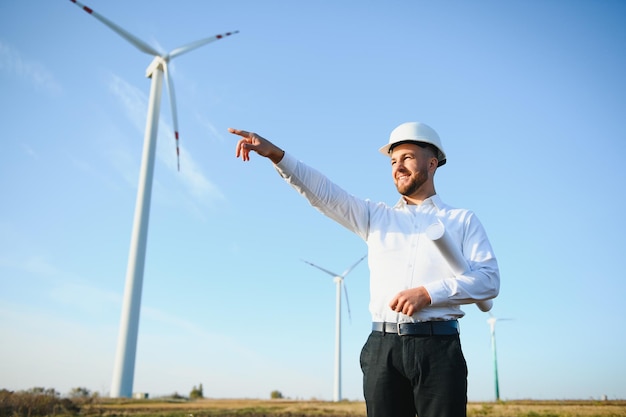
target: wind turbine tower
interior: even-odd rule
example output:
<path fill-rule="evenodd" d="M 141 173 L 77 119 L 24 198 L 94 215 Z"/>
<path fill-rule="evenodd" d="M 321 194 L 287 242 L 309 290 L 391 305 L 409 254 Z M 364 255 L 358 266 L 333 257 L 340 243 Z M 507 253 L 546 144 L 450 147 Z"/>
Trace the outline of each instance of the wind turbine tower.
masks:
<path fill-rule="evenodd" d="M 168 53 L 162 54 L 148 44 L 85 5 L 75 0 L 69 0 L 108 27 L 141 51 L 155 57 L 146 70 L 146 77 L 151 78 L 151 86 L 138 188 L 127 270 L 119 336 L 110 397 L 132 397 L 138 329 L 144 268 L 155 155 L 162 87 L 164 74 L 169 94 L 176 147 L 177 158 L 179 161 L 177 114 L 173 84 L 168 71 L 168 65 L 171 59 L 209 43 L 239 32 L 238 31 L 221 34 L 199 40 L 175 49 Z"/>
<path fill-rule="evenodd" d="M 341 292 L 342 286 L 344 291 L 348 313 L 350 318 L 350 310 L 347 290 L 345 285 L 344 278 L 368 255 L 365 255 L 356 262 L 341 274 L 337 274 L 305 260 L 302 261 L 334 277 L 334 281 L 336 285 L 336 316 L 335 320 L 336 324 L 335 329 L 335 351 L 334 374 L 334 382 L 333 401 L 338 402 L 342 400 L 341 387 Z"/>
<path fill-rule="evenodd" d="M 506 318 L 502 319 L 498 319 L 489 312 L 490 317 L 486 320 L 490 327 L 491 341 L 491 345 L 493 358 L 494 376 L 494 380 L 495 398 L 496 402 L 500 401 L 499 383 L 498 374 L 497 354 L 496 349 L 496 338 L 495 331 L 496 321 L 511 320 Z"/>

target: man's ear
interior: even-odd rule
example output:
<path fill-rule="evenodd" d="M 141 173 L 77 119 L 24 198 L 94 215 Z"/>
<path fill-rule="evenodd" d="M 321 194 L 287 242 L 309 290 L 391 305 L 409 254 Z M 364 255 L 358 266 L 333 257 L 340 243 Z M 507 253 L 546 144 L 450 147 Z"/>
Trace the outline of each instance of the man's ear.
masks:
<path fill-rule="evenodd" d="M 429 159 L 429 171 L 434 172 L 438 166 L 439 161 L 438 160 L 436 157 L 433 157 Z"/>

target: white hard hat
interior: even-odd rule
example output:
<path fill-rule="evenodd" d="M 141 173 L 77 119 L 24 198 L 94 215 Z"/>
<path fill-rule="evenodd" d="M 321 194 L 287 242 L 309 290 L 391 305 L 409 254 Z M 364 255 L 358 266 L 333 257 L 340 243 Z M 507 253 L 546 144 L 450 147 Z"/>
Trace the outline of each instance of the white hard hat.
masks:
<path fill-rule="evenodd" d="M 438 166 L 443 166 L 446 162 L 446 156 L 442 146 L 441 141 L 436 131 L 426 124 L 418 122 L 408 122 L 400 125 L 394 129 L 391 133 L 388 144 L 380 148 L 379 151 L 385 155 L 389 155 L 392 148 L 401 143 L 409 143 L 413 142 L 432 144 L 438 151 Z"/>

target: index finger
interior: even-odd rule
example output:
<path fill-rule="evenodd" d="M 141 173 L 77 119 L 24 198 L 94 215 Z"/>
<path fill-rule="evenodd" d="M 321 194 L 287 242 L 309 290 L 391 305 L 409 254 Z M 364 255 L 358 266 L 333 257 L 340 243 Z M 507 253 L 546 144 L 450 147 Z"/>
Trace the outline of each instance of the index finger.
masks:
<path fill-rule="evenodd" d="M 245 138 L 249 138 L 250 136 L 250 132 L 242 130 L 232 128 L 228 128 L 228 131 L 233 134 L 238 135 Z"/>

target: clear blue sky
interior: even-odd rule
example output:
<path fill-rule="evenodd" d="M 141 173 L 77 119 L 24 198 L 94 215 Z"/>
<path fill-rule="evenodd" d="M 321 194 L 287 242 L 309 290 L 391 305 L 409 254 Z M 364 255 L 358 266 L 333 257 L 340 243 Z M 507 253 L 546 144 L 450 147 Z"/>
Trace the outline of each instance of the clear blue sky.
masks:
<path fill-rule="evenodd" d="M 449 162 L 436 173 L 437 191 L 448 204 L 474 209 L 487 229 L 501 266 L 502 288 L 492 313 L 506 319 L 497 325 L 501 397 L 505 399 L 626 398 L 626 328 L 622 316 L 626 289 L 624 192 L 626 181 L 626 4 L 622 1 L 291 1 L 157 1 L 85 0 L 86 4 L 157 48 L 169 50 L 200 38 L 238 29 L 240 33 L 177 58 L 171 68 L 176 88 L 182 149 L 181 172 L 176 171 L 169 104 L 164 90 L 145 272 L 134 390 L 157 395 L 186 393 L 201 382 L 206 396 L 267 398 L 275 388 L 290 398 L 332 399 L 334 331 L 334 286 L 332 278 L 301 262 L 303 258 L 340 273 L 367 251 L 363 241 L 315 211 L 280 179 L 269 162 L 254 156 L 248 164 L 236 159 L 229 127 L 258 131 L 358 196 L 392 204 L 398 200 L 387 160 L 377 152 L 397 124 L 418 120 L 432 125 L 441 135 Z M 0 162 L 0 388 L 16 390 L 42 386 L 66 393 L 76 386 L 108 394 L 112 376 L 150 84 L 144 73 L 151 59 L 67 0 L 11 1 L 0 2 L 0 117 L 4 138 Z M 343 317 L 343 397 L 362 400 L 358 355 L 370 328 L 367 265 L 362 263 L 346 278 L 353 320 Z M 469 368 L 469 398 L 476 401 L 494 398 L 488 315 L 469 305 L 462 321 L 462 341 Z"/>

